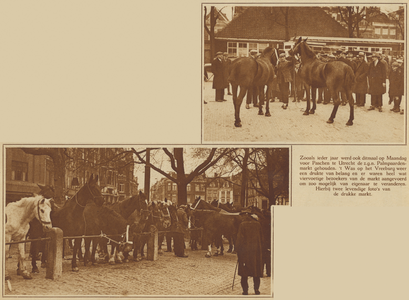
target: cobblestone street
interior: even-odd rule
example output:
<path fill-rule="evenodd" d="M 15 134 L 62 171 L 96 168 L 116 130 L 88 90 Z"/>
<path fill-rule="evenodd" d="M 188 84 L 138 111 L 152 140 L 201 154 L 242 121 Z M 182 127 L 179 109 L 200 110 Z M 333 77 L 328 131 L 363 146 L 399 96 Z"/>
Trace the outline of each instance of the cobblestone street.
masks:
<path fill-rule="evenodd" d="M 232 296 L 241 295 L 240 276 L 236 275 L 233 291 L 232 289 L 233 277 L 236 265 L 237 258 L 235 254 L 226 253 L 222 256 L 205 258 L 205 250 L 192 251 L 188 248 L 185 253 L 190 256 L 186 258 L 176 257 L 173 253 L 163 252 L 156 261 L 144 261 L 113 265 L 101 264 L 85 267 L 79 264 L 80 270 L 77 274 L 71 271 L 71 260 L 64 259 L 62 278 L 55 281 L 45 278 L 45 269 L 40 269 L 40 274 L 34 274 L 32 280 L 25 280 L 16 275 L 17 255 L 17 245 L 12 246 L 12 258 L 7 260 L 6 269 L 12 277 L 11 283 L 13 291 L 8 291 L 7 285 L 3 285 L 3 295 L 10 296 L 27 295 L 53 295 L 57 296 L 70 295 L 120 295 L 133 296 L 152 295 L 163 296 L 170 295 L 191 296 L 227 295 Z M 260 297 L 272 297 L 273 291 L 272 277 L 261 278 Z M 254 296 L 254 292 L 251 278 L 249 278 L 249 294 Z M 27 267 L 31 263 L 27 261 Z"/>

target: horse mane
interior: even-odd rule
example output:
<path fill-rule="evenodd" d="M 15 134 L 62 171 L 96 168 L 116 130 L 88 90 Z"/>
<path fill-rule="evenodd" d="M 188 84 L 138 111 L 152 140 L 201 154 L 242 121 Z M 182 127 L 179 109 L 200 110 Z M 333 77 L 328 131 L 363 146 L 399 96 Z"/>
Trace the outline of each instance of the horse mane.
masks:
<path fill-rule="evenodd" d="M 267 57 L 271 56 L 272 51 L 273 53 L 273 48 L 269 46 L 267 47 L 263 50 L 263 51 L 261 55 L 263 57 Z"/>

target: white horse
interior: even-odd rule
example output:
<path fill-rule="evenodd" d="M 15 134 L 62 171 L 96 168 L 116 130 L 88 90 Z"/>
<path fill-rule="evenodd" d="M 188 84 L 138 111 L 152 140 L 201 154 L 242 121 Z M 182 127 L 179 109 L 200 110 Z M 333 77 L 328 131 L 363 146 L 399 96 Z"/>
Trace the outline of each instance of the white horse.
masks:
<path fill-rule="evenodd" d="M 6 217 L 5 232 L 5 239 L 6 243 L 13 241 L 20 241 L 25 240 L 28 231 L 30 227 L 29 223 L 35 218 L 39 220 L 45 230 L 50 230 L 52 226 L 50 215 L 51 209 L 51 199 L 46 199 L 42 196 L 39 196 L 24 198 L 16 202 L 10 203 L 5 208 Z M 24 243 L 18 243 L 19 255 L 19 267 L 17 271 L 17 275 L 22 275 L 24 279 L 31 279 L 32 277 L 30 273 L 26 269 L 24 261 L 25 261 L 25 247 Z M 6 260 L 9 256 L 9 246 L 6 246 Z M 6 271 L 6 280 L 10 279 Z"/>

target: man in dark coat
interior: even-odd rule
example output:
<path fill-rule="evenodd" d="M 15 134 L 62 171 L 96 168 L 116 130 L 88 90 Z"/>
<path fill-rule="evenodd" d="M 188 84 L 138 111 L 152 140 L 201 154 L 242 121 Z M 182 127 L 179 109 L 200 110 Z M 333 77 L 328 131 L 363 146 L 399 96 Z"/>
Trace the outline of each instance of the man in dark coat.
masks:
<path fill-rule="evenodd" d="M 382 96 L 386 91 L 386 72 L 385 65 L 379 60 L 381 55 L 375 52 L 372 56 L 373 60 L 369 67 L 368 74 L 369 84 L 369 88 L 368 93 L 371 94 L 371 107 L 368 109 L 371 110 L 378 109 L 382 113 Z"/>
<path fill-rule="evenodd" d="M 279 87 L 281 94 L 281 99 L 283 103 L 282 107 L 283 109 L 287 109 L 288 105 L 289 91 L 289 83 L 292 82 L 292 70 L 294 65 L 294 61 L 287 61 L 285 55 L 285 53 L 281 53 L 279 56 L 279 62 L 277 66 L 277 79 L 279 86 Z"/>
<path fill-rule="evenodd" d="M 368 69 L 369 69 L 368 65 L 364 60 L 364 56 L 365 56 L 364 52 L 359 52 L 358 57 L 358 61 L 356 65 L 355 75 L 356 81 L 353 90 L 356 96 L 356 102 L 357 106 L 362 107 L 360 106 L 365 106 L 366 95 L 368 86 L 367 78 L 368 74 Z"/>
<path fill-rule="evenodd" d="M 225 52 L 223 54 L 223 68 L 225 79 L 226 86 L 228 95 L 232 95 L 230 91 L 230 85 L 228 81 L 229 74 L 230 70 L 231 61 L 228 56 L 228 54 L 229 53 Z"/>
<path fill-rule="evenodd" d="M 389 74 L 389 95 L 392 102 L 393 100 L 394 106 L 391 110 L 391 111 L 396 112 L 400 112 L 400 107 L 402 96 L 404 93 L 404 73 L 397 62 L 393 62 L 391 70 Z"/>
<path fill-rule="evenodd" d="M 212 88 L 216 90 L 215 93 L 215 101 L 220 102 L 226 101 L 223 99 L 224 95 L 224 90 L 226 87 L 226 79 L 224 75 L 223 54 L 222 52 L 217 52 L 216 57 L 213 61 L 211 70 L 214 75 Z"/>
<path fill-rule="evenodd" d="M 248 276 L 253 277 L 254 289 L 256 295 L 259 295 L 260 279 L 263 275 L 263 268 L 262 251 L 263 237 L 260 223 L 252 218 L 250 208 L 239 213 L 244 216 L 239 227 L 237 236 L 236 245 L 235 245 L 238 257 L 238 275 L 241 276 L 241 284 L 243 291 L 242 295 L 248 295 Z"/>

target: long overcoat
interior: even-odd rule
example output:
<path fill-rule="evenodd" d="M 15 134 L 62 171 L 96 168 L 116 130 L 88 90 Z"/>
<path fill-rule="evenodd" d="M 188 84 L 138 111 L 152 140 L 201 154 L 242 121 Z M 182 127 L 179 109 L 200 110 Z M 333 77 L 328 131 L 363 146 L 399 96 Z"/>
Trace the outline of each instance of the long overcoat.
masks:
<path fill-rule="evenodd" d="M 392 68 L 389 74 L 389 94 L 391 97 L 402 96 L 404 93 L 404 74 L 402 70 L 403 69 L 397 68 L 395 72 Z"/>
<path fill-rule="evenodd" d="M 263 242 L 262 241 L 263 238 L 260 223 L 254 220 L 249 216 L 245 216 L 239 227 L 235 248 L 237 252 L 238 258 L 238 275 L 243 276 L 262 277 L 263 275 L 262 246 Z"/>
<path fill-rule="evenodd" d="M 229 75 L 230 71 L 231 61 L 229 58 L 224 58 L 223 60 L 223 64 L 224 80 L 225 88 L 227 88 L 229 83 L 228 80 Z"/>
<path fill-rule="evenodd" d="M 227 87 L 227 78 L 225 78 L 224 70 L 224 66 L 223 62 L 219 59 L 215 58 L 212 63 L 212 69 L 211 67 L 212 72 L 214 75 L 213 82 L 213 86 L 212 84 L 213 89 L 223 89 Z"/>
<path fill-rule="evenodd" d="M 369 66 L 368 75 L 369 82 L 369 86 L 368 93 L 372 95 L 381 95 L 385 93 L 386 91 L 386 85 L 384 88 L 383 84 L 386 83 L 386 71 L 385 66 L 382 62 L 378 61 L 376 67 L 373 61 Z"/>
<path fill-rule="evenodd" d="M 368 64 L 364 61 L 357 63 L 355 74 L 355 79 L 356 81 L 353 90 L 354 93 L 359 94 L 366 94 L 368 89 L 368 79 L 367 81 L 368 76 L 368 72 L 369 68 Z"/>

